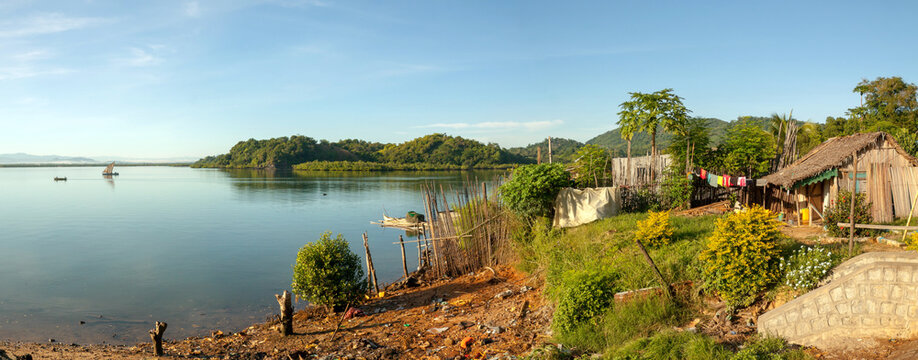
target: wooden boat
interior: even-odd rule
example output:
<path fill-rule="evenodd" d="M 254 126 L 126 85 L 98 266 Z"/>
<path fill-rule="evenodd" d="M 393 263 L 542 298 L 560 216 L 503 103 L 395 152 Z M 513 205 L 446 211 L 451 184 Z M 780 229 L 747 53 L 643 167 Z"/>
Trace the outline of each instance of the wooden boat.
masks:
<path fill-rule="evenodd" d="M 67 178 L 65 177 L 54 177 L 54 181 L 67 181 Z"/>
<path fill-rule="evenodd" d="M 423 231 L 423 223 L 414 222 L 410 222 L 408 219 L 404 218 L 388 217 L 390 216 L 383 215 L 383 221 L 371 222 L 371 224 L 378 225 L 384 227 L 397 228 L 405 230 L 418 231 Z"/>
<path fill-rule="evenodd" d="M 114 160 L 112 163 L 107 166 L 105 170 L 103 170 L 102 175 L 107 176 L 115 176 L 120 175 L 116 172 L 113 172 L 113 168 L 115 164 Z"/>

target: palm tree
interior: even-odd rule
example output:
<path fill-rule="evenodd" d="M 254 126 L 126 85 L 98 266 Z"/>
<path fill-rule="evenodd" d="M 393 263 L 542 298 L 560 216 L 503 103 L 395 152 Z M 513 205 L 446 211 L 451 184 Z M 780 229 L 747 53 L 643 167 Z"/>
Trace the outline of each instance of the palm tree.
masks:
<path fill-rule="evenodd" d="M 624 102 L 619 106 L 624 110 L 618 114 L 627 113 L 630 120 L 635 126 L 634 130 L 646 132 L 651 136 L 651 183 L 655 180 L 657 158 L 656 135 L 658 130 L 684 132 L 688 111 L 682 103 L 682 98 L 672 93 L 671 87 L 649 94 L 634 92 L 630 93 L 631 100 Z"/>
<path fill-rule="evenodd" d="M 618 122 L 621 138 L 627 141 L 627 151 L 626 174 L 624 178 L 626 181 L 626 185 L 630 185 L 629 180 L 631 176 L 631 146 L 633 137 L 640 127 L 640 120 L 637 113 L 631 104 L 623 103 L 621 106 L 623 110 L 618 113 L 620 117 Z"/>

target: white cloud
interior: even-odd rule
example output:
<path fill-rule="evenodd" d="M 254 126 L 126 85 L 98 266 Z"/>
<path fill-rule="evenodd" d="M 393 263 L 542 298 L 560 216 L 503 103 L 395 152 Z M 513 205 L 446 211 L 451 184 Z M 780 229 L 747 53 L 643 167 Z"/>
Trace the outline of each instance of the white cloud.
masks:
<path fill-rule="evenodd" d="M 198 17 L 200 14 L 200 7 L 198 2 L 196 1 L 192 1 L 187 3 L 184 5 L 184 13 L 186 16 L 193 17 Z"/>
<path fill-rule="evenodd" d="M 17 21 L 9 21 L 0 23 L 0 38 L 12 38 L 55 33 L 70 31 L 95 25 L 104 21 L 104 19 L 87 17 L 69 17 L 61 14 L 53 13 L 49 14 L 38 15 Z"/>
<path fill-rule="evenodd" d="M 162 58 L 155 55 L 151 52 L 140 48 L 130 48 L 131 57 L 124 59 L 124 63 L 130 66 L 141 67 L 156 65 L 162 62 Z"/>
<path fill-rule="evenodd" d="M 440 128 L 462 130 L 466 129 L 481 130 L 508 130 L 521 129 L 530 131 L 539 130 L 543 130 L 564 124 L 563 120 L 551 120 L 549 121 L 542 121 L 520 122 L 510 121 L 504 122 L 458 123 L 438 123 L 420 126 L 416 126 L 416 128 Z"/>
<path fill-rule="evenodd" d="M 7 80 L 11 80 L 28 78 L 40 76 L 65 74 L 73 71 L 61 68 L 56 68 L 44 70 L 40 70 L 29 66 L 19 66 L 17 67 L 10 67 L 0 68 L 0 81 Z"/>
<path fill-rule="evenodd" d="M 30 62 L 36 60 L 45 59 L 51 57 L 51 52 L 44 50 L 33 50 L 17 54 L 10 56 L 15 60 L 21 62 Z"/>

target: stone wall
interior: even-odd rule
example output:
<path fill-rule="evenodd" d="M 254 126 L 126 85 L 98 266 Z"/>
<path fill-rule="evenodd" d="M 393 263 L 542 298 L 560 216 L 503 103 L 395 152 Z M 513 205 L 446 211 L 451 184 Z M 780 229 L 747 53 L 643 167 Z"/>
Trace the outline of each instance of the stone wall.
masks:
<path fill-rule="evenodd" d="M 758 320 L 759 333 L 778 335 L 795 344 L 815 346 L 822 348 L 855 347 L 865 338 L 906 338 L 918 335 L 918 255 L 913 252 L 865 253 L 838 266 L 836 273 L 828 283 L 781 306 L 760 316 Z"/>

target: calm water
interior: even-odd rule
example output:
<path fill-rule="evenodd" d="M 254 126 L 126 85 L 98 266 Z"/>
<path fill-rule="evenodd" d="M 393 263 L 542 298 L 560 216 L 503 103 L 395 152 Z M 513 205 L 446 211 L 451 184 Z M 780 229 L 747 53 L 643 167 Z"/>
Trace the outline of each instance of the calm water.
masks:
<path fill-rule="evenodd" d="M 205 335 L 214 329 L 237 331 L 276 312 L 274 294 L 289 288 L 297 250 L 327 230 L 343 234 L 361 258 L 363 253 L 361 233 L 367 231 L 380 282 L 392 282 L 401 276 L 401 257 L 398 245 L 391 244 L 402 232 L 369 224 L 383 215 L 402 216 L 409 210 L 423 211 L 419 188 L 425 180 L 460 187 L 468 176 L 484 181 L 493 180 L 503 172 L 417 172 L 365 174 L 277 173 L 160 167 L 116 167 L 120 175 L 111 180 L 102 179 L 101 168 L 0 168 L 0 340 L 47 341 L 50 337 L 64 343 L 131 343 L 149 340 L 146 332 L 155 320 L 168 322 L 167 338 Z M 53 182 L 54 176 L 67 176 L 67 182 Z M 409 251 L 409 270 L 417 265 Z"/>

